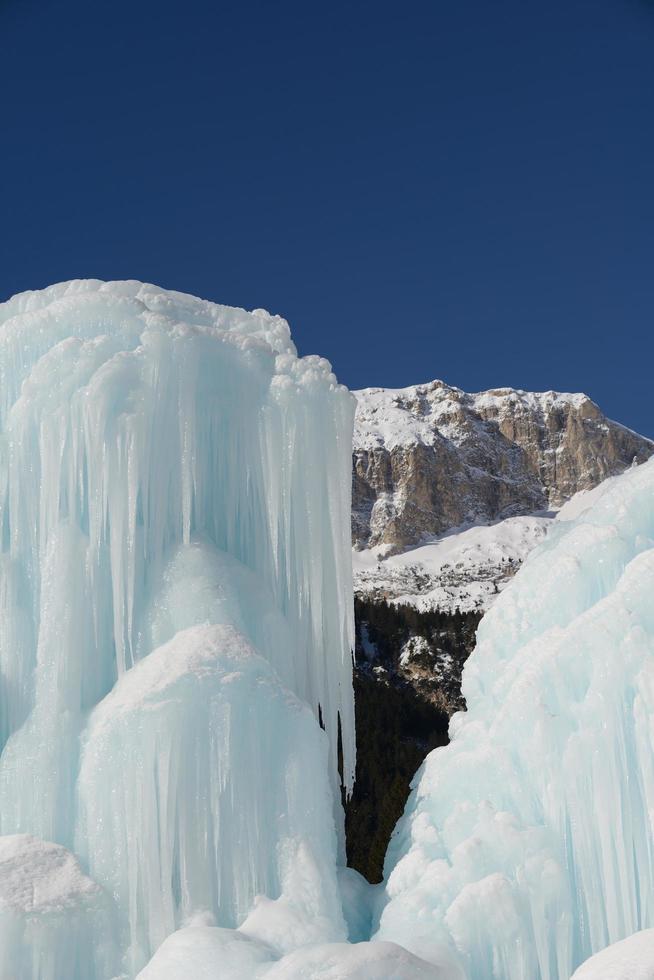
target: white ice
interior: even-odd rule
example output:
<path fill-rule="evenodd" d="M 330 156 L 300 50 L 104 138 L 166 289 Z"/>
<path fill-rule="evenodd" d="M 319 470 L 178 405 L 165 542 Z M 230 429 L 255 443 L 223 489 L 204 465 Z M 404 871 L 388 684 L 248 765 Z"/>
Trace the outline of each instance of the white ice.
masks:
<path fill-rule="evenodd" d="M 353 618 L 350 549 L 350 472 L 354 400 L 320 357 L 298 358 L 285 320 L 260 310 L 248 313 L 135 282 L 78 281 L 15 297 L 0 308 L 0 834 L 33 834 L 45 849 L 60 845 L 74 851 L 108 905 L 105 928 L 117 930 L 121 961 L 115 970 L 89 963 L 43 974 L 43 980 L 83 976 L 86 980 L 135 975 L 166 936 L 195 914 L 211 915 L 219 927 L 240 925 L 254 944 L 260 932 L 280 957 L 289 945 L 346 940 L 336 868 L 343 853 L 340 760 L 346 792 L 352 787 L 355 760 L 352 679 Z M 60 916 L 61 931 L 37 947 L 43 962 L 55 961 L 67 926 L 70 947 L 97 951 L 91 923 L 80 943 L 73 906 Z M 31 976 L 27 952 L 15 975 Z"/>
<path fill-rule="evenodd" d="M 144 612 L 159 600 L 154 591 L 179 547 L 198 537 L 251 570 L 290 629 L 291 649 L 277 654 L 294 664 L 294 692 L 320 714 L 330 739 L 332 786 L 338 791 L 337 744 L 340 717 L 346 787 L 351 787 L 354 770 L 353 705 L 351 681 L 352 615 L 349 549 L 350 449 L 354 401 L 320 357 L 297 358 L 286 321 L 258 310 L 251 314 L 135 282 L 78 281 L 15 297 L 0 307 L 0 525 L 4 539 L 0 581 L 1 743 L 15 732 L 9 760 L 28 757 L 41 767 L 39 817 L 25 811 L 27 790 L 5 765 L 0 766 L 0 816 L 2 832 L 26 830 L 69 844 L 75 745 L 85 713 L 148 648 L 149 630 L 167 625 L 144 621 Z M 48 759 L 39 750 L 44 739 L 51 745 Z"/>
<path fill-rule="evenodd" d="M 463 687 L 469 711 L 451 719 L 452 744 L 430 754 L 415 780 L 412 795 L 389 848 L 377 936 L 398 942 L 429 960 L 433 946 L 446 943 L 472 980 L 568 980 L 575 967 L 594 952 L 654 922 L 654 602 L 654 461 L 618 477 L 576 521 L 559 521 L 481 622 L 476 649 L 464 670 Z"/>
<path fill-rule="evenodd" d="M 284 936 L 293 945 L 346 938 L 336 877 L 337 846 L 328 776 L 328 743 L 308 707 L 281 685 L 273 669 L 232 626 L 204 625 L 184 629 L 125 673 L 108 696 L 92 711 L 86 727 L 78 783 L 80 812 L 75 843 L 93 878 L 113 894 L 122 913 L 123 940 L 131 973 L 144 966 L 166 936 L 199 910 L 209 911 L 220 926 L 235 926 L 256 917 L 255 898 L 284 909 Z"/>

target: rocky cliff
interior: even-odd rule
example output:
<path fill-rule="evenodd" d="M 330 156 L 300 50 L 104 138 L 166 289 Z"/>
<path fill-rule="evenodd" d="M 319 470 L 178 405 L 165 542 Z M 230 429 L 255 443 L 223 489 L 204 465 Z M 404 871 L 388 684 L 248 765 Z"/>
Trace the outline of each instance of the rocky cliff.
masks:
<path fill-rule="evenodd" d="M 645 461 L 654 451 L 653 442 L 606 418 L 596 404 L 584 394 L 532 393 L 505 388 L 470 394 L 439 381 L 398 390 L 370 388 L 355 392 L 358 401 L 353 450 L 353 542 L 357 549 L 383 545 L 395 553 L 456 526 L 473 523 L 486 523 L 559 506 L 577 492 L 591 488 L 635 462 Z"/>

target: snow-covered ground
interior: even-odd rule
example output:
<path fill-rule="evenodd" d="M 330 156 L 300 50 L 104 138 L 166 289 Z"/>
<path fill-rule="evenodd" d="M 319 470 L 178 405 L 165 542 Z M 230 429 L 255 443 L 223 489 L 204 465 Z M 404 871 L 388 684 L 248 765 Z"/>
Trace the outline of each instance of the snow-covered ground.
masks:
<path fill-rule="evenodd" d="M 486 609 L 513 576 L 528 554 L 544 537 L 554 516 L 535 515 L 510 518 L 491 525 L 477 525 L 453 530 L 430 542 L 398 554 L 386 555 L 388 548 L 383 546 L 361 551 L 353 551 L 355 593 L 361 597 L 412 605 L 421 611 L 438 608 L 444 611 Z"/>
<path fill-rule="evenodd" d="M 420 611 L 439 609 L 445 611 L 487 610 L 497 596 L 506 586 L 531 551 L 542 542 L 553 524 L 576 519 L 601 498 L 614 484 L 618 477 L 612 477 L 591 490 L 579 492 L 557 511 L 508 518 L 489 525 L 474 525 L 453 529 L 433 540 L 398 554 L 389 554 L 390 548 L 384 545 L 365 550 L 352 549 L 355 593 L 358 597 L 411 605 Z"/>

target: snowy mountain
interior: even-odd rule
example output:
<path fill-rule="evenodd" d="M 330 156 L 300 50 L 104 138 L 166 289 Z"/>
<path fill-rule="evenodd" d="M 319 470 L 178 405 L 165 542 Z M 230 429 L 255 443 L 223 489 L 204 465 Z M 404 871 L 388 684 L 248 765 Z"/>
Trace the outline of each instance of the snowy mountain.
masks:
<path fill-rule="evenodd" d="M 397 552 L 464 525 L 489 524 L 505 518 L 555 509 L 578 492 L 594 487 L 604 479 L 621 472 L 635 460 L 641 463 L 654 452 L 654 443 L 611 420 L 584 394 L 532 393 L 506 388 L 471 394 L 438 381 L 402 389 L 370 388 L 358 391 L 353 450 L 353 543 L 358 550 L 386 544 L 387 550 Z"/>
<path fill-rule="evenodd" d="M 358 391 L 353 450 L 353 564 L 357 596 L 411 604 L 420 610 L 486 609 L 514 574 L 531 549 L 542 540 L 556 511 L 576 494 L 587 491 L 636 462 L 642 462 L 654 453 L 654 442 L 606 418 L 586 394 L 535 393 L 502 388 L 471 395 L 438 381 L 399 390 L 371 388 Z"/>

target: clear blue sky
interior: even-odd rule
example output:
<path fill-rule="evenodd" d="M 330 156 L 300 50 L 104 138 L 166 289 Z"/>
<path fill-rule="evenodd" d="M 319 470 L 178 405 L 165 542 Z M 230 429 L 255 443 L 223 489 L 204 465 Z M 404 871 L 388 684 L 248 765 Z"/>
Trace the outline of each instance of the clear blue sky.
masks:
<path fill-rule="evenodd" d="M 536 389 L 587 390 L 612 417 L 654 436 L 652 381 L 654 354 L 654 5 L 641 0 L 436 0 L 428 2 L 262 2 L 206 0 L 0 0 L 0 296 L 71 277 L 140 278 L 234 305 L 268 308 L 289 318 L 300 352 L 325 354 L 345 384 L 399 386 L 439 377 L 468 389 L 505 385 Z"/>

